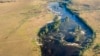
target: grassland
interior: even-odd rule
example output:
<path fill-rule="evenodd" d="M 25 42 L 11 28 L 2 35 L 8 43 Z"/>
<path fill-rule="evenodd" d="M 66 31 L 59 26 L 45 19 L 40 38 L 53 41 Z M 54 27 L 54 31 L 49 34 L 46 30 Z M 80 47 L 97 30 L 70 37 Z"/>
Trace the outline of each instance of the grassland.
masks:
<path fill-rule="evenodd" d="M 2 3 L 0 3 L 0 56 L 41 56 L 41 52 L 39 47 L 36 43 L 37 33 L 39 29 L 49 21 L 52 20 L 53 15 L 48 11 L 46 7 L 48 2 L 48 0 L 17 0 L 16 2 Z M 69 4 L 69 7 L 74 10 L 78 10 L 77 11 L 82 18 L 84 18 L 84 19 L 93 29 L 96 33 L 96 38 L 92 47 L 86 51 L 85 50 L 84 56 L 94 56 L 95 54 L 94 50 L 93 52 L 93 48 L 96 44 L 100 43 L 99 38 L 100 40 L 100 0 L 72 0 L 72 4 Z M 100 54 L 97 54 L 97 56 L 100 56 Z"/>
<path fill-rule="evenodd" d="M 39 47 L 36 43 L 36 41 L 35 38 L 36 40 L 38 30 L 50 20 L 51 20 L 53 15 L 50 14 L 52 13 L 49 13 L 46 7 L 47 1 L 45 0 L 17 0 L 16 2 L 2 3 L 0 3 L 0 56 L 40 56 L 41 54 L 40 48 Z"/>

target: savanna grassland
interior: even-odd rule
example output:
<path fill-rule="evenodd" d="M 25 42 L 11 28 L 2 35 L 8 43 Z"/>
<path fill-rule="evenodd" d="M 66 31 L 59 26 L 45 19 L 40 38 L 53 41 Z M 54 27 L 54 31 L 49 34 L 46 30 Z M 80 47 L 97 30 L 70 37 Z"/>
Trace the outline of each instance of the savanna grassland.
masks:
<path fill-rule="evenodd" d="M 40 48 L 39 47 L 36 43 L 37 34 L 38 30 L 50 20 L 51 20 L 53 15 L 50 14 L 52 13 L 49 13 L 46 7 L 47 1 L 45 0 L 17 0 L 13 2 L 8 2 L 0 3 L 0 56 L 40 56 L 41 54 Z"/>
<path fill-rule="evenodd" d="M 40 47 L 35 43 L 37 42 L 36 38 L 38 37 L 37 34 L 40 28 L 45 25 L 48 21 L 52 20 L 54 15 L 48 11 L 47 7 L 48 1 L 49 0 L 17 0 L 13 2 L 8 2 L 0 3 L 0 56 L 41 56 L 41 52 Z M 80 17 L 82 17 L 86 22 L 88 24 L 92 27 L 96 34 L 96 37 L 94 43 L 92 47 L 85 51 L 84 56 L 93 56 L 95 55 L 100 56 L 100 54 L 96 54 L 93 50 L 94 46 L 98 44 L 100 44 L 100 0 L 71 0 L 71 4 L 69 4 L 69 8 L 78 13 Z"/>

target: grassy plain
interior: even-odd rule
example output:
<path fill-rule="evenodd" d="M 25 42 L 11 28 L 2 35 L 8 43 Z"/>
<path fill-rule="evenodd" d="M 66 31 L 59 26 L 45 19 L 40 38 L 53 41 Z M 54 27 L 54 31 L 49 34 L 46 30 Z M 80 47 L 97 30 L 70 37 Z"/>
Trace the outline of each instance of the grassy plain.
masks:
<path fill-rule="evenodd" d="M 36 43 L 37 33 L 41 27 L 47 23 L 48 21 L 52 20 L 53 16 L 49 11 L 48 12 L 46 5 L 47 7 L 48 0 L 18 0 L 14 2 L 0 3 L 0 56 L 41 56 L 41 52 L 39 47 Z M 89 49 L 84 53 L 84 56 L 94 56 L 95 54 L 96 53 L 92 50 L 93 48 L 93 46 L 94 46 L 99 43 L 100 43 L 100 0 L 72 0 L 72 4 L 69 4 L 69 7 L 72 9 L 77 10 L 77 13 L 78 11 L 80 17 L 84 18 L 85 21 L 93 28 L 96 33 L 96 38 L 94 42 L 94 45 Z M 100 54 L 97 55 L 100 56 Z"/>
<path fill-rule="evenodd" d="M 42 26 L 46 24 L 49 20 L 51 20 L 53 15 L 50 14 L 52 13 L 49 13 L 46 7 L 47 1 L 45 0 L 17 0 L 14 2 L 0 3 L 0 56 L 40 56 L 41 54 L 40 48 L 39 47 L 36 43 L 37 33 Z"/>

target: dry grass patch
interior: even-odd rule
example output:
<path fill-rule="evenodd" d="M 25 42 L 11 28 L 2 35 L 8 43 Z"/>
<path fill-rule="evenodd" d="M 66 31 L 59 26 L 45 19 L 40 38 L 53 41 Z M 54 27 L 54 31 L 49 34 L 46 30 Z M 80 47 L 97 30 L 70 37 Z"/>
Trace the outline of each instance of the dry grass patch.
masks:
<path fill-rule="evenodd" d="M 45 0 L 44 1 L 40 0 L 35 0 L 37 1 L 31 0 L 20 0 L 20 3 L 19 0 L 18 1 L 14 3 L 12 2 L 13 3 L 8 3 L 0 4 L 0 13 L 1 11 L 0 16 L 0 56 L 40 56 L 41 54 L 41 52 L 39 46 L 36 45 L 36 41 L 35 38 L 37 37 L 37 33 L 40 28 L 44 25 L 47 24 L 45 23 L 52 19 L 53 15 L 50 14 L 52 13 L 49 13 L 46 7 L 47 1 Z"/>

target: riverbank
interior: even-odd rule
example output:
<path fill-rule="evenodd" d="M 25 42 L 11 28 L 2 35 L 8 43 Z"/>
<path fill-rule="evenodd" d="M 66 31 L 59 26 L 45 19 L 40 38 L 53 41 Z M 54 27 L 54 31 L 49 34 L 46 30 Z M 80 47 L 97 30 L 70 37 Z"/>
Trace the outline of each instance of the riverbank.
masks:
<path fill-rule="evenodd" d="M 100 23 L 100 12 L 99 8 L 100 4 L 99 5 L 100 1 L 98 0 L 93 1 L 91 0 L 86 0 L 88 1 L 82 0 L 72 0 L 71 3 L 70 5 L 69 3 L 69 8 L 73 10 L 75 12 L 76 11 L 79 15 L 82 19 L 83 17 L 83 21 L 84 19 L 86 23 L 87 22 L 88 25 L 94 30 L 96 37 L 92 46 L 91 45 L 91 49 L 90 47 L 86 52 L 85 50 L 84 56 L 92 56 L 96 55 L 94 51 L 93 50 L 94 46 L 100 43 L 99 38 L 100 40 L 99 36 L 100 38 L 100 26 L 99 28 L 100 24 L 99 21 Z M 100 56 L 100 54 L 97 54 L 97 56 Z"/>

